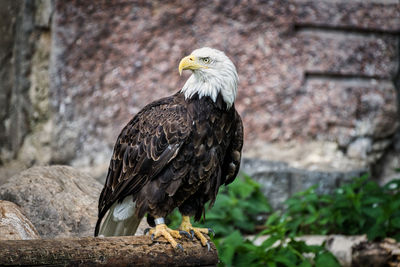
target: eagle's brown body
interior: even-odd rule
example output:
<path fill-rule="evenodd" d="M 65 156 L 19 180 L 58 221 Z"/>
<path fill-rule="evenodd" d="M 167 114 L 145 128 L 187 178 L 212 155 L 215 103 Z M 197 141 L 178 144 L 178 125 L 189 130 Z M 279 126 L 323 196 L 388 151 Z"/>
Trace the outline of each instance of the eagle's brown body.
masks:
<path fill-rule="evenodd" d="M 141 219 L 147 212 L 149 224 L 153 224 L 154 218 L 165 217 L 177 207 L 183 215 L 195 215 L 195 220 L 199 220 L 204 210 L 204 204 L 208 201 L 214 202 L 220 185 L 231 183 L 238 173 L 240 162 L 243 139 L 243 129 L 241 120 L 233 105 L 228 109 L 220 94 L 215 102 L 208 95 L 201 98 L 197 96 L 187 99 L 179 92 L 174 95 L 154 102 L 143 108 L 123 129 L 116 142 L 105 185 L 100 197 L 99 206 L 99 218 L 96 226 L 95 235 L 99 234 L 99 229 L 102 219 L 113 204 L 122 201 L 126 196 L 131 196 L 136 203 L 135 217 Z"/>

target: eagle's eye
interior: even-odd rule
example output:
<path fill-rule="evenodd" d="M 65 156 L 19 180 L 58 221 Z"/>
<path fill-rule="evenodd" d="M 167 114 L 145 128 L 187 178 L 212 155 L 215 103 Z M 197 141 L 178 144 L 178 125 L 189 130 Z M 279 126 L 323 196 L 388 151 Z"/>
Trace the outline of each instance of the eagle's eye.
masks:
<path fill-rule="evenodd" d="M 208 57 L 204 57 L 206 58 L 202 58 L 202 61 L 207 64 L 210 63 L 211 59 Z"/>

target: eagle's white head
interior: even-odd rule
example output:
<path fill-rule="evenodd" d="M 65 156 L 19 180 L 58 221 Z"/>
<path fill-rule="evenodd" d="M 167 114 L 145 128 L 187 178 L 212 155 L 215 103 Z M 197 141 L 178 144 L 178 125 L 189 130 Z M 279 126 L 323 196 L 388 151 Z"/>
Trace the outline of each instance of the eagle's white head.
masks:
<path fill-rule="evenodd" d="M 185 57 L 180 61 L 179 68 L 179 73 L 181 74 L 183 70 L 190 69 L 193 73 L 184 85 L 181 91 L 183 92 L 186 98 L 190 98 L 197 93 L 199 97 L 208 96 L 215 102 L 220 92 L 228 108 L 231 107 L 236 98 L 238 83 L 238 75 L 235 67 L 231 60 L 221 51 L 207 47 L 194 50 L 190 55 Z"/>

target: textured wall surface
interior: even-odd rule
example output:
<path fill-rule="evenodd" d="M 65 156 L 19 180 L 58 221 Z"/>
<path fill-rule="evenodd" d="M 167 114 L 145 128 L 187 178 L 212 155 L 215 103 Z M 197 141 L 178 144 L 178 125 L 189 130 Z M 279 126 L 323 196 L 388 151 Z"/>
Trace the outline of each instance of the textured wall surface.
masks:
<path fill-rule="evenodd" d="M 350 1 L 339 2 L 318 1 L 242 1 L 235 6 L 232 1 L 153 1 L 119 1 L 115 0 L 89 4 L 84 1 L 59 1 L 56 6 L 53 28 L 54 52 L 52 97 L 57 116 L 57 123 L 53 153 L 55 161 L 74 161 L 76 165 L 98 164 L 105 161 L 121 127 L 145 104 L 160 97 L 166 96 L 180 89 L 188 74 L 178 77 L 177 66 L 180 58 L 199 47 L 209 46 L 224 50 L 236 64 L 240 75 L 240 84 L 237 107 L 244 120 L 246 137 L 245 150 L 248 155 L 272 160 L 286 157 L 279 153 L 283 144 L 292 143 L 291 148 L 295 156 L 288 158 L 295 163 L 309 142 L 330 143 L 330 151 L 325 155 L 326 169 L 367 167 L 382 156 L 398 126 L 396 90 L 392 81 L 398 67 L 398 33 L 400 29 L 399 4 L 388 2 L 383 3 Z M 301 165 L 318 168 L 318 160 L 310 160 Z M 336 166 L 332 163 L 336 158 L 343 163 Z M 310 154 L 319 154 L 313 148 Z"/>
<path fill-rule="evenodd" d="M 4 163 L 16 157 L 25 164 L 29 165 L 49 162 L 51 154 L 50 149 L 50 130 L 49 123 L 51 115 L 49 103 L 49 64 L 51 45 L 50 22 L 53 10 L 52 1 L 46 0 L 27 1 L 17 0 L 3 0 L 0 15 L 0 125 L 0 162 Z"/>
<path fill-rule="evenodd" d="M 185 73 L 180 77 L 177 70 L 179 60 L 196 48 L 209 46 L 224 50 L 237 66 L 240 78 L 239 92 L 236 105 L 245 123 L 245 156 L 277 161 L 283 161 L 296 168 L 327 171 L 352 171 L 362 169 L 394 169 L 400 161 L 398 139 L 398 91 L 393 80 L 399 85 L 399 54 L 400 4 L 395 0 L 375 1 L 319 1 L 315 0 L 279 1 L 157 1 L 53 1 L 34 1 L 6 2 L 18 17 L 11 28 L 4 28 L 9 37 L 0 45 L 13 47 L 17 52 L 4 59 L 10 64 L 22 64 L 11 76 L 22 83 L 2 84 L 5 89 L 0 92 L 1 107 L 0 139 L 6 144 L 2 148 L 2 160 L 6 159 L 15 153 L 20 161 L 30 163 L 66 163 L 81 167 L 91 166 L 100 176 L 107 167 L 114 141 L 121 128 L 147 103 L 180 90 L 189 73 Z M 7 81 L 10 70 L 0 66 L 1 81 Z M 3 20 L 14 21 L 12 17 L 4 16 Z"/>
<path fill-rule="evenodd" d="M 3 2 L 3 6 L 0 11 L 0 36 L 2 36 L 0 39 L 0 60 L 2 66 L 8 66 L 6 67 L 0 67 L 0 122 L 0 143 L 6 145 L 9 151 L 12 144 L 8 140 L 9 134 L 6 128 L 5 121 L 9 115 L 10 111 L 10 107 L 11 89 L 13 85 L 13 80 L 11 79 L 13 68 L 13 48 L 15 36 L 15 32 L 14 30 L 16 23 L 16 17 L 19 11 L 20 5 L 15 1 L 7 1 Z"/>

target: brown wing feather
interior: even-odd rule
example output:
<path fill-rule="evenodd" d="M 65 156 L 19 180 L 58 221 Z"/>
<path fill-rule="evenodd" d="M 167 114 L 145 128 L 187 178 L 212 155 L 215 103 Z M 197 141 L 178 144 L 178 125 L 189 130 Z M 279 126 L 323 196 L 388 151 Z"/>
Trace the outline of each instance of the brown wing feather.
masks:
<path fill-rule="evenodd" d="M 147 106 L 132 119 L 124 128 L 120 134 L 116 142 L 111 160 L 106 182 L 99 199 L 99 218 L 96 227 L 96 235 L 102 218 L 115 201 L 122 201 L 127 195 L 133 195 L 134 200 L 137 194 L 149 180 L 153 179 L 178 153 L 180 148 L 187 139 L 191 131 L 187 112 L 182 105 L 176 105 L 174 96 L 151 103 Z"/>
<path fill-rule="evenodd" d="M 241 152 L 243 144 L 243 126 L 241 118 L 239 114 L 235 110 L 235 125 L 234 123 L 235 130 L 233 138 L 228 148 L 224 161 L 222 169 L 223 171 L 222 176 L 224 180 L 225 185 L 230 184 L 236 177 L 238 173 L 240 166 L 241 156 Z"/>

